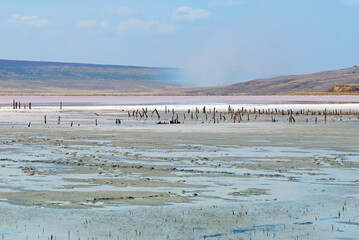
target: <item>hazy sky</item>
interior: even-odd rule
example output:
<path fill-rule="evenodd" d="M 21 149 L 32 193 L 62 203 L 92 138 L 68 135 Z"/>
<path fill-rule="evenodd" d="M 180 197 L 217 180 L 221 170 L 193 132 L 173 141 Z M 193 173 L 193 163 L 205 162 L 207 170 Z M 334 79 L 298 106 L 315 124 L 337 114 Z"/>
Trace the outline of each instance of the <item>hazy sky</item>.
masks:
<path fill-rule="evenodd" d="M 0 59 L 34 60 L 132 65 L 180 67 L 190 69 L 195 79 L 219 84 L 233 77 L 230 73 L 236 71 L 256 73 L 291 74 L 307 73 L 330 69 L 349 67 L 359 63 L 359 0 L 100 0 L 0 0 Z"/>

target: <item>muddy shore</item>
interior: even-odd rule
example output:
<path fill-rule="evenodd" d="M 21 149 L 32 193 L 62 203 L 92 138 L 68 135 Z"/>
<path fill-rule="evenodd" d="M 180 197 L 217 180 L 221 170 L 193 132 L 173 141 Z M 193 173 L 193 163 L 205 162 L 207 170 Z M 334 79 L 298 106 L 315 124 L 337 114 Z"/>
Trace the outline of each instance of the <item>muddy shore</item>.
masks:
<path fill-rule="evenodd" d="M 49 123 L 43 124 L 44 110 L 15 112 L 8 109 L 0 109 L 5 113 L 0 116 L 0 216 L 0 234 L 5 239 L 50 239 L 91 239 L 274 239 L 356 239 L 359 228 L 359 122 L 355 114 L 330 115 L 325 123 L 323 115 L 294 115 L 296 122 L 288 122 L 288 115 L 277 115 L 249 116 L 244 115 L 241 123 L 222 120 L 219 124 L 204 122 L 205 115 L 192 119 L 188 111 L 179 111 L 180 115 L 187 115 L 184 124 L 156 124 L 159 120 L 155 117 L 144 120 L 128 116 L 127 111 L 91 110 L 78 111 L 66 109 L 47 113 Z M 163 117 L 162 121 L 170 121 L 173 114 L 160 112 Z M 115 119 L 121 119 L 121 124 L 115 124 Z M 61 124 L 56 122 L 60 114 Z M 93 119 L 97 119 L 97 127 Z"/>

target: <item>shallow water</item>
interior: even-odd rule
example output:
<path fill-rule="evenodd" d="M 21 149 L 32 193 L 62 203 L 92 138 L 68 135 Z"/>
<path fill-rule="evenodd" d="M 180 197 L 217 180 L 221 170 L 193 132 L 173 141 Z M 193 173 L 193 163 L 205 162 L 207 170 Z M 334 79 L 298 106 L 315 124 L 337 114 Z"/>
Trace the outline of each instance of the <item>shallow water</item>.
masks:
<path fill-rule="evenodd" d="M 0 217 L 5 220 L 0 222 L 0 234 L 6 239 L 49 239 L 52 235 L 60 239 L 87 239 L 250 239 L 357 239 L 359 212 L 359 120 L 355 114 L 329 116 L 326 124 L 320 114 L 318 123 L 314 123 L 314 116 L 295 116 L 297 123 L 289 123 L 286 116 L 274 115 L 278 122 L 272 122 L 269 116 L 259 116 L 255 121 L 252 114 L 249 122 L 244 116 L 241 123 L 226 121 L 215 124 L 206 122 L 202 113 L 198 119 L 190 120 L 187 109 L 207 107 L 226 110 L 229 105 L 239 108 L 270 108 L 327 110 L 331 109 L 359 111 L 358 96 L 344 97 L 134 97 L 20 97 L 15 99 L 33 102 L 33 109 L 12 110 L 11 97 L 0 97 Z M 128 117 L 127 110 L 132 111 L 146 107 L 151 111 L 155 107 L 160 109 L 161 121 L 170 121 L 172 114 L 164 114 L 165 104 L 188 116 L 182 125 L 156 125 L 157 117 L 142 118 Z M 63 111 L 59 111 L 59 99 L 64 103 Z M 119 126 L 114 123 L 118 117 L 123 121 Z M 48 122 L 45 126 L 42 117 L 46 114 Z M 60 114 L 62 123 L 57 124 L 57 119 Z M 98 127 L 93 123 L 98 118 Z"/>

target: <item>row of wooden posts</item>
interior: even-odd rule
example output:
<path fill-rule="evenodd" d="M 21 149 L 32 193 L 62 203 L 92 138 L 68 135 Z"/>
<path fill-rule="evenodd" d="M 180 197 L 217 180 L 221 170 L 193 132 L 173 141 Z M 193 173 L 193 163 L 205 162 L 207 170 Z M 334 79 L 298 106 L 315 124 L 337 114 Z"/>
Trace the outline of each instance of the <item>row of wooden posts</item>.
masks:
<path fill-rule="evenodd" d="M 200 112 L 202 112 L 204 120 L 215 123 L 219 123 L 221 121 L 225 121 L 230 118 L 232 122 L 242 122 L 246 117 L 249 122 L 251 115 L 256 120 L 259 115 L 271 115 L 272 122 L 279 121 L 274 117 L 277 115 L 288 116 L 288 121 L 292 123 L 296 122 L 295 117 L 300 115 L 315 116 L 315 122 L 318 122 L 318 116 L 324 116 L 324 122 L 327 122 L 327 115 L 357 115 L 359 120 L 359 113 L 350 110 L 346 111 L 338 110 L 327 111 L 326 109 L 323 111 L 314 111 L 301 109 L 294 112 L 292 109 L 285 110 L 276 108 L 272 109 L 256 109 L 255 107 L 252 109 L 241 108 L 236 110 L 229 105 L 228 107 L 228 111 L 224 112 L 218 112 L 218 110 L 204 107 L 200 110 L 197 106 L 193 112 L 190 108 L 187 111 L 187 117 L 185 112 L 181 122 L 180 120 L 180 114 L 175 112 L 175 108 L 170 110 L 166 105 L 164 113 L 166 114 L 173 113 L 169 122 L 171 124 L 177 124 L 184 123 L 186 118 L 199 120 Z M 133 111 L 128 111 L 128 117 L 144 119 L 148 119 L 148 107 Z M 155 115 L 159 121 L 162 117 L 156 107 L 151 113 L 151 117 L 152 119 Z M 21 105 L 20 100 L 18 103 L 14 98 L 13 103 L 13 109 L 20 109 Z M 116 125 L 121 124 L 121 119 L 116 119 Z M 61 124 L 61 118 L 59 115 L 57 122 L 57 124 Z M 61 111 L 63 106 L 63 105 L 61 100 L 59 105 Z M 45 114 L 44 119 L 44 123 L 47 124 L 47 119 Z M 32 108 L 31 101 L 28 105 L 30 110 Z M 95 120 L 95 125 L 98 125 L 97 117 Z M 160 122 L 157 124 L 166 124 L 166 122 Z M 29 122 L 28 127 L 31 127 L 31 122 Z M 309 122 L 308 118 L 306 118 L 306 122 Z M 100 115 L 95 113 L 96 117 Z M 27 108 L 25 104 L 23 108 Z M 73 122 L 71 122 L 71 126 L 73 126 Z"/>
<path fill-rule="evenodd" d="M 229 105 L 227 115 L 234 122 L 241 122 L 246 114 L 247 120 L 250 121 L 250 116 L 255 114 L 254 119 L 256 120 L 259 114 L 266 115 L 271 115 L 271 119 L 274 123 L 277 121 L 274 116 L 276 115 L 289 116 L 288 121 L 293 124 L 296 121 L 294 116 L 304 115 L 311 116 L 324 115 L 324 122 L 327 122 L 327 115 L 356 115 L 359 120 L 359 112 L 353 112 L 350 110 L 346 112 L 339 110 L 327 111 L 326 109 L 323 111 L 316 111 L 306 110 L 302 109 L 294 112 L 292 109 L 287 110 L 273 109 L 257 109 L 255 108 L 251 109 L 247 109 L 243 108 L 236 111 Z M 210 109 L 206 110 L 206 107 L 204 105 L 202 112 L 206 120 L 210 117 L 207 115 L 212 114 L 210 122 L 213 120 L 213 123 L 219 123 L 220 120 L 227 121 L 226 114 L 227 113 L 219 112 L 214 108 L 213 111 Z M 137 109 L 138 110 L 132 112 L 128 111 L 128 117 L 144 118 L 148 118 L 147 113 L 147 108 L 142 108 L 142 111 Z M 179 115 L 174 109 L 170 110 L 165 106 L 165 114 L 172 112 L 172 118 L 170 123 L 180 123 L 179 119 Z M 200 113 L 199 109 L 196 107 L 195 111 L 187 110 L 187 114 L 190 115 L 191 120 L 200 118 L 198 116 Z M 161 117 L 157 109 L 152 110 L 151 119 L 155 112 L 159 120 Z M 183 123 L 186 118 L 186 114 L 183 113 Z M 315 117 L 315 122 L 318 122 L 318 117 Z M 308 118 L 306 118 L 306 122 L 309 122 Z M 219 118 L 215 116 L 219 114 Z M 160 124 L 163 122 L 159 122 Z"/>
<path fill-rule="evenodd" d="M 13 99 L 13 109 L 21 109 L 21 103 L 20 101 L 18 102 L 14 100 L 16 99 Z M 28 103 L 28 108 L 31 109 L 32 105 L 31 106 L 31 102 Z M 23 108 L 26 109 L 26 105 L 27 107 L 26 103 L 24 106 L 23 104 Z"/>
<path fill-rule="evenodd" d="M 21 109 L 21 103 L 20 101 L 16 101 L 16 99 L 13 99 L 13 104 L 12 102 L 13 108 L 14 109 Z M 32 109 L 32 104 L 30 101 L 28 104 L 28 108 L 31 109 Z M 62 109 L 63 104 L 61 100 L 60 102 L 60 110 L 62 110 Z M 23 108 L 26 109 L 27 105 L 25 104 L 24 103 Z"/>
<path fill-rule="evenodd" d="M 316 111 L 306 110 L 302 109 L 295 112 L 291 109 L 287 110 L 281 110 L 276 108 L 274 109 L 256 109 L 254 106 L 253 111 L 250 109 L 241 108 L 236 111 L 229 104 L 227 113 L 232 115 L 234 114 L 238 116 L 239 115 L 243 116 L 245 114 L 275 114 L 273 115 L 280 114 L 283 116 L 287 114 L 291 116 L 291 120 L 293 115 L 324 115 L 326 119 L 327 115 L 356 115 L 359 113 L 350 111 L 345 112 L 339 110 L 327 111 L 326 109 L 323 111 Z M 144 118 L 144 117 L 148 118 L 148 111 L 147 107 L 140 110 L 132 111 L 132 113 L 128 110 L 128 117 L 140 116 L 140 118 Z M 13 99 L 13 109 L 21 109 L 21 102 Z M 206 106 L 204 106 L 202 110 L 202 114 L 211 114 L 212 110 L 210 109 L 206 110 Z M 155 113 L 160 120 L 160 115 L 157 109 L 154 109 L 151 114 L 151 119 Z M 170 110 L 166 105 L 165 107 L 165 113 L 168 113 L 172 112 L 173 116 L 175 113 L 175 109 Z M 214 107 L 213 112 L 214 116 L 219 113 Z M 194 114 L 199 114 L 200 112 L 197 106 Z M 193 120 L 193 113 L 189 108 L 187 113 L 191 113 L 191 117 Z M 28 102 L 28 108 L 31 109 L 32 107 L 32 102 Z M 63 107 L 62 100 L 59 104 L 60 111 Z M 220 115 L 223 115 L 225 121 L 226 119 L 224 113 L 220 111 Z M 26 104 L 22 106 L 26 109 Z"/>

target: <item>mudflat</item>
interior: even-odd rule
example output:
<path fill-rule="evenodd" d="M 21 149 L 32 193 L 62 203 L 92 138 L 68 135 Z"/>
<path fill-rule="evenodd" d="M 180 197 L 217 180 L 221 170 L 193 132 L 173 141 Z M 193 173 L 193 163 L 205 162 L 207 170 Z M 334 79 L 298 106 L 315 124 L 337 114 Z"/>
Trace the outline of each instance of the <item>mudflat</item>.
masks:
<path fill-rule="evenodd" d="M 0 126 L 0 196 L 0 234 L 5 239 L 64 239 L 202 239 L 206 238 L 223 239 L 324 239 L 356 239 L 359 228 L 359 131 L 358 106 L 353 104 L 321 108 L 307 114 L 304 110 L 298 114 L 282 114 L 282 110 L 287 111 L 290 107 L 277 106 L 277 112 L 248 113 L 237 114 L 234 121 L 226 106 L 216 105 L 214 109 L 196 112 L 197 106 L 179 106 L 173 111 L 164 112 L 165 105 L 157 106 L 161 119 L 155 113 L 151 116 L 153 108 L 148 106 L 147 116 L 135 116 L 134 111 L 145 111 L 146 105 L 141 108 L 128 105 L 114 108 L 110 106 L 82 107 L 65 107 L 60 111 L 57 106 L 44 106 L 31 109 L 14 110 L 7 106 L 1 107 Z M 177 115 L 181 124 L 169 124 Z M 323 113 L 326 108 L 328 112 L 325 122 Z M 308 105 L 303 104 L 300 109 L 308 109 Z M 288 121 L 291 115 L 296 121 Z M 42 118 L 47 115 L 47 124 Z"/>

